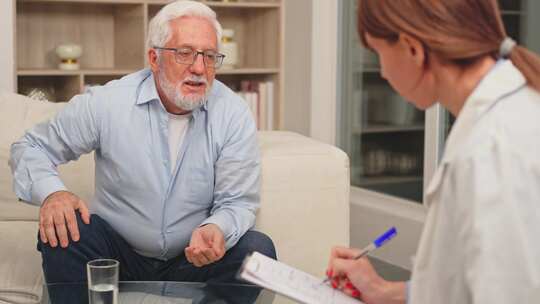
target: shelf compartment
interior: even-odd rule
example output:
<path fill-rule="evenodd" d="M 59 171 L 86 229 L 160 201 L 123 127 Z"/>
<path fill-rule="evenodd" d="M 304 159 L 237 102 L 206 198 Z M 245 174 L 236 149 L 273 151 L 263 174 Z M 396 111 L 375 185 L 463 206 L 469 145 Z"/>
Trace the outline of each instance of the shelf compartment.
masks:
<path fill-rule="evenodd" d="M 411 177 L 410 178 L 396 179 L 395 182 L 370 183 L 362 184 L 358 184 L 356 180 L 352 180 L 352 185 L 361 187 L 370 190 L 407 199 L 418 203 L 422 202 L 423 184 L 423 178 Z"/>
<path fill-rule="evenodd" d="M 379 185 L 386 184 L 406 183 L 411 182 L 418 182 L 423 180 L 423 176 L 378 176 L 374 177 L 360 177 L 355 180 L 355 183 L 359 186 Z"/>
<path fill-rule="evenodd" d="M 88 85 L 89 86 L 103 85 L 111 81 L 122 77 L 126 74 L 87 74 L 83 75 L 83 84 L 84 86 L 83 91 L 85 91 Z"/>
<path fill-rule="evenodd" d="M 17 76 L 58 76 L 81 75 L 124 75 L 137 71 L 134 69 L 124 69 L 126 70 L 118 69 L 89 69 L 70 71 L 55 69 L 22 69 L 17 71 Z"/>
<path fill-rule="evenodd" d="M 282 5 L 277 1 L 268 0 L 258 1 L 249 0 L 251 1 L 245 1 L 239 0 L 241 1 L 199 1 L 205 4 L 214 9 L 221 8 L 278 8 Z M 165 5 L 171 2 L 168 0 L 147 0 L 146 2 L 152 5 Z"/>
<path fill-rule="evenodd" d="M 224 6 L 213 7 L 223 28 L 229 28 L 235 31 L 234 39 L 238 46 L 238 70 L 249 69 L 274 69 L 278 70 L 280 67 L 280 53 L 274 50 L 281 48 L 280 23 L 280 17 L 279 3 L 275 3 L 271 6 L 256 10 L 250 9 L 257 3 L 247 2 L 237 2 L 233 3 L 222 3 Z M 154 17 L 163 5 L 152 4 L 148 6 L 149 20 Z M 246 5 L 241 7 L 231 5 L 240 5 L 241 3 Z M 205 2 L 209 5 L 217 2 Z"/>
<path fill-rule="evenodd" d="M 281 4 L 275 0 L 264 0 L 260 1 L 254 0 L 242 0 L 238 1 L 199 1 L 211 7 L 243 8 L 275 8 L 280 7 Z M 171 2 L 171 0 L 17 0 L 21 2 L 44 3 L 83 3 L 106 4 L 140 4 L 163 5 L 167 4 Z"/>
<path fill-rule="evenodd" d="M 520 15 L 503 15 L 502 17 L 508 36 L 514 39 L 515 39 L 518 44 L 521 44 L 522 37 L 521 36 L 522 31 L 521 30 L 521 25 L 522 19 Z"/>
<path fill-rule="evenodd" d="M 272 123 L 273 129 L 283 129 L 283 121 L 279 118 L 283 117 L 282 113 L 283 109 L 280 101 L 282 97 L 279 92 L 281 92 L 278 73 L 273 73 L 269 74 L 254 74 L 250 75 L 232 74 L 225 74 L 217 75 L 217 79 L 225 84 L 234 91 L 241 91 L 241 84 L 243 81 L 262 82 L 266 82 L 271 81 L 273 84 L 273 96 L 272 105 L 273 119 Z"/>
<path fill-rule="evenodd" d="M 217 74 L 220 75 L 257 75 L 272 74 L 276 74 L 280 73 L 278 68 L 240 68 L 238 69 L 221 69 L 217 70 Z"/>
<path fill-rule="evenodd" d="M 498 0 L 499 4 L 502 11 L 521 11 L 522 5 L 522 1 L 520 0 Z M 536 0 L 528 0 L 531 1 L 538 1 Z"/>
<path fill-rule="evenodd" d="M 18 92 L 24 95 L 28 95 L 32 89 L 37 89 L 43 92 L 49 101 L 56 102 L 62 102 L 70 100 L 75 95 L 79 93 L 81 89 L 81 79 L 80 75 L 65 75 L 61 76 L 51 76 L 47 77 L 35 76 L 18 76 Z"/>
<path fill-rule="evenodd" d="M 79 61 L 82 69 L 129 69 L 144 66 L 144 4 L 101 4 L 78 2 L 17 2 L 17 31 L 18 69 L 56 69 L 59 60 L 55 53 L 55 48 L 61 43 L 76 43 L 81 45 L 83 49 L 83 54 Z"/>
<path fill-rule="evenodd" d="M 379 73 L 381 72 L 381 68 L 378 66 L 371 66 L 367 65 L 363 67 L 362 72 L 367 73 Z"/>
<path fill-rule="evenodd" d="M 354 141 L 362 144 L 360 145 L 362 149 L 357 151 L 358 153 L 363 154 L 374 149 L 381 149 L 387 151 L 410 153 L 417 155 L 423 155 L 424 137 L 424 132 L 396 132 L 394 133 L 385 133 L 381 134 L 377 133 L 357 134 L 353 137 Z"/>
<path fill-rule="evenodd" d="M 280 7 L 280 3 L 268 2 L 233 2 L 206 1 L 202 2 L 204 3 L 211 7 L 215 9 L 216 8 L 276 8 Z"/>
<path fill-rule="evenodd" d="M 352 150 L 350 155 L 351 161 L 351 167 L 356 172 L 352 172 L 352 176 L 360 177 L 397 176 L 417 176 L 422 174 L 423 170 L 423 152 L 424 132 L 399 132 L 397 133 L 386 133 L 382 134 L 376 133 L 357 135 L 353 135 Z"/>
<path fill-rule="evenodd" d="M 353 130 L 354 133 L 368 134 L 381 133 L 409 132 L 415 132 L 424 131 L 424 124 L 406 125 L 400 126 L 380 124 L 370 124 L 362 128 Z"/>
<path fill-rule="evenodd" d="M 524 16 L 525 14 L 525 13 L 521 11 L 509 10 L 503 10 L 502 12 L 501 10 L 501 14 L 504 16 L 505 15 L 511 15 Z"/>
<path fill-rule="evenodd" d="M 102 4 L 139 4 L 147 2 L 153 0 L 16 0 L 17 2 L 32 3 L 81 3 Z"/>
<path fill-rule="evenodd" d="M 380 73 L 363 73 L 359 72 L 355 74 L 355 88 L 359 91 L 354 100 L 355 106 L 355 118 L 354 125 L 356 130 L 365 129 L 366 126 L 375 125 L 379 126 L 384 125 L 399 127 L 407 127 L 411 125 L 422 125 L 424 121 L 424 113 L 416 108 L 404 99 L 396 92 L 391 87 L 385 79 L 381 78 Z"/>
<path fill-rule="evenodd" d="M 70 71 L 55 69 L 22 69 L 17 72 L 17 75 L 22 76 L 51 76 L 74 75 L 124 75 L 132 73 L 138 70 L 136 69 L 86 69 L 82 70 Z M 280 69 L 276 68 L 270 68 L 266 69 L 258 68 L 244 68 L 242 69 L 221 69 L 217 71 L 217 75 L 265 75 L 278 74 Z"/>

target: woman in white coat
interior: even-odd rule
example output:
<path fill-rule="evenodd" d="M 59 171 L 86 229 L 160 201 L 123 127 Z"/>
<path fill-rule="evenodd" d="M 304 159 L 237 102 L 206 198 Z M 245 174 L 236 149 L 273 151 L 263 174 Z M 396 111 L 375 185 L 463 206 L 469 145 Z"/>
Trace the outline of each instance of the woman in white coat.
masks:
<path fill-rule="evenodd" d="M 399 93 L 419 108 L 426 109 L 437 102 L 457 117 L 446 144 L 442 162 L 426 192 L 427 217 L 409 282 L 392 282 L 383 280 L 374 270 L 367 259 L 352 260 L 359 250 L 337 247 L 333 249 L 328 268 L 335 286 L 369 304 L 396 303 L 432 304 L 451 303 L 540 303 L 540 58 L 517 44 L 506 35 L 496 0 L 359 0 L 358 27 L 363 44 L 377 52 L 380 58 L 382 74 Z"/>

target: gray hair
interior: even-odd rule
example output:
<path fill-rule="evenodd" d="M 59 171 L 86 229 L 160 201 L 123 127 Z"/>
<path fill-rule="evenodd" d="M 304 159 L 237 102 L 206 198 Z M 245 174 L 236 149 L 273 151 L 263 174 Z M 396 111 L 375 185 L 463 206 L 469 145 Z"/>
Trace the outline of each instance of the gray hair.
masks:
<path fill-rule="evenodd" d="M 186 0 L 179 0 L 168 4 L 161 9 L 152 19 L 149 24 L 148 37 L 146 42 L 147 46 L 147 50 L 155 46 L 164 47 L 168 40 L 170 39 L 171 33 L 169 22 L 174 19 L 186 16 L 204 17 L 215 27 L 217 41 L 218 51 L 221 47 L 222 27 L 217 20 L 216 13 L 211 8 L 204 4 L 199 2 Z"/>

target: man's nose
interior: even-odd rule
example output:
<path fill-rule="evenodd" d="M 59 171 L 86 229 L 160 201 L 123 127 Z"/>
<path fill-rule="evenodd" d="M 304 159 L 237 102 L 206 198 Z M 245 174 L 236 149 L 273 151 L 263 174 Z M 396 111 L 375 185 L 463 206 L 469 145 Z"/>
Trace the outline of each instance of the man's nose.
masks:
<path fill-rule="evenodd" d="M 204 55 L 199 53 L 197 53 L 195 59 L 193 63 L 190 67 L 190 71 L 195 74 L 201 75 L 204 74 L 204 73 L 206 69 L 204 61 Z"/>

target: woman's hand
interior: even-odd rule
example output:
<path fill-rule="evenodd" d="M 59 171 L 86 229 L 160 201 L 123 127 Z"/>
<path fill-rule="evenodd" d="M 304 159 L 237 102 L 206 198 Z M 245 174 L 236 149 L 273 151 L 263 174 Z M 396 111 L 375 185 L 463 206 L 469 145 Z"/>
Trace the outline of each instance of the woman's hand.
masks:
<path fill-rule="evenodd" d="M 333 287 L 339 289 L 353 297 L 359 298 L 367 304 L 405 303 L 406 299 L 405 282 L 393 282 L 387 281 L 378 275 L 366 256 L 357 260 L 352 259 L 359 254 L 361 250 L 342 247 L 333 247 L 328 266 L 327 274 L 331 279 L 331 283 Z"/>

